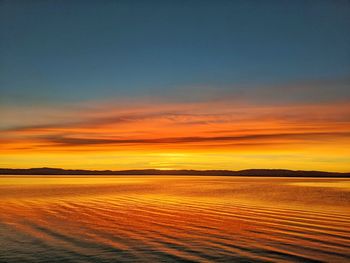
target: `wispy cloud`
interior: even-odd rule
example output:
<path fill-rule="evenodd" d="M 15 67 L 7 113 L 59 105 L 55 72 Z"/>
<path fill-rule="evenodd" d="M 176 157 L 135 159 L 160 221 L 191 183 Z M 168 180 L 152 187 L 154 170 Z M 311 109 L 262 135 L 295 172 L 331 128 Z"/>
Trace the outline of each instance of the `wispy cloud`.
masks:
<path fill-rule="evenodd" d="M 83 150 L 106 146 L 106 150 L 117 149 L 122 146 L 131 148 L 136 146 L 147 149 L 161 145 L 186 148 L 220 147 L 229 149 L 234 145 L 246 146 L 257 145 L 276 145 L 311 144 L 315 142 L 348 140 L 350 129 L 350 110 L 349 103 L 335 104 L 325 104 L 268 106 L 240 103 L 231 104 L 227 101 L 216 102 L 176 104 L 162 103 L 155 104 L 139 103 L 138 107 L 122 105 L 124 107 L 116 106 L 111 103 L 101 104 L 97 107 L 92 107 L 86 111 L 76 110 L 78 108 L 62 110 L 62 115 L 55 118 L 47 118 L 46 123 L 23 125 L 15 125 L 1 130 L 3 149 L 19 148 L 45 151 L 66 150 L 74 148 Z M 43 119 L 39 111 L 32 118 L 34 123 L 36 118 Z M 50 114 L 46 111 L 43 115 Z"/>
<path fill-rule="evenodd" d="M 43 140 L 45 141 L 59 145 L 68 146 L 93 145 L 101 144 L 106 145 L 133 144 L 137 144 L 141 145 L 146 144 L 167 144 L 190 143 L 217 142 L 227 142 L 231 143 L 235 142 L 242 143 L 252 141 L 261 141 L 266 142 L 266 140 L 272 140 L 272 142 L 277 139 L 292 140 L 313 141 L 325 138 L 329 138 L 333 139 L 339 137 L 345 137 L 350 138 L 350 131 L 348 132 L 315 132 L 293 133 L 269 134 L 242 135 L 240 136 L 228 136 L 206 137 L 179 137 L 144 139 L 101 139 L 89 138 L 63 137 L 48 137 Z"/>

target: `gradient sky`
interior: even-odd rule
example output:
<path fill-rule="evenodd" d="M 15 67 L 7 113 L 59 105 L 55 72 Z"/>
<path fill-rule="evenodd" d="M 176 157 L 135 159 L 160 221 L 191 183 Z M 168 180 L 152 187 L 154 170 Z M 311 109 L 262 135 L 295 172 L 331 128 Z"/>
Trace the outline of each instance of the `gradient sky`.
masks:
<path fill-rule="evenodd" d="M 151 168 L 168 169 L 188 168 L 199 169 L 284 168 L 313 170 L 350 171 L 350 2 L 345 0 L 313 1 L 194 1 L 103 1 L 5 1 L 0 1 L 0 167 L 39 167 L 44 166 L 70 168 L 109 169 Z"/>

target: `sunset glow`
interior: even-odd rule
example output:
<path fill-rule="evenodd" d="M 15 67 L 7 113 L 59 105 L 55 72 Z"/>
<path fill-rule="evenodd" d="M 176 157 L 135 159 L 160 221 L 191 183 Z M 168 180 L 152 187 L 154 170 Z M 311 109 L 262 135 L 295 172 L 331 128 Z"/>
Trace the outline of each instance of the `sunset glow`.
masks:
<path fill-rule="evenodd" d="M 349 262 L 350 252 L 350 0 L 308 1 L 304 0 L 264 1 L 234 0 L 169 1 L 87 0 L 40 1 L 30 0 L 0 0 L 0 262 L 13 263 L 104 263 L 249 262 L 255 263 L 308 262 Z"/>
<path fill-rule="evenodd" d="M 110 101 L 104 102 L 54 108 L 4 109 L 3 123 L 13 122 L 1 131 L 1 166 L 24 168 L 28 167 L 47 166 L 70 168 L 122 169 L 143 168 L 172 169 L 218 169 L 270 168 L 275 167 L 310 170 L 320 168 L 333 171 L 346 171 L 348 167 L 350 140 L 350 104 L 346 102 L 334 104 L 292 105 L 256 105 L 237 102 L 231 103 L 227 101 L 190 103 L 151 103 L 141 102 L 136 104 Z M 273 165 L 268 161 L 273 159 Z"/>
<path fill-rule="evenodd" d="M 52 167 L 82 169 L 230 169 L 234 170 L 254 168 L 342 171 L 350 171 L 350 36 L 349 23 L 350 5 L 345 1 L 324 1 L 320 3 L 297 1 L 254 3 L 243 1 L 209 1 L 202 2 L 158 1 L 130 3 L 126 1 L 92 1 L 84 5 L 78 1 L 57 3 L 53 1 L 30 1 L 24 5 L 21 1 L 5 1 L 0 3 L 1 13 L 0 23 L 2 32 L 0 69 L 0 168 Z"/>

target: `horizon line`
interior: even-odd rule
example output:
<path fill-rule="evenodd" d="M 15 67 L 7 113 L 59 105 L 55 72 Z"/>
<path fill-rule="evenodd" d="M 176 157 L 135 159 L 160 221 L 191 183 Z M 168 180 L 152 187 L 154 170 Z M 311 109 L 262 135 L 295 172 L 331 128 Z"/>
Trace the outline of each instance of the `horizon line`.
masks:
<path fill-rule="evenodd" d="M 47 175 L 54 175 L 54 171 L 58 172 L 62 175 L 69 175 L 64 173 L 72 172 L 76 172 L 80 174 L 85 172 L 90 173 L 114 173 L 117 175 L 121 175 L 123 172 L 136 175 L 145 173 L 146 172 L 152 172 L 156 175 L 165 175 L 173 173 L 177 176 L 179 172 L 190 172 L 194 175 L 199 175 L 199 173 L 204 173 L 208 174 L 215 173 L 220 173 L 226 175 L 238 175 L 244 173 L 244 175 L 252 175 L 256 173 L 262 173 L 261 176 L 266 175 L 266 173 L 272 173 L 271 176 L 273 176 L 280 172 L 285 173 L 285 174 L 280 175 L 281 177 L 285 176 L 289 176 L 292 174 L 300 176 L 303 173 L 307 174 L 334 175 L 345 175 L 350 176 L 350 172 L 337 172 L 331 171 L 309 170 L 298 170 L 279 168 L 251 168 L 238 170 L 216 169 L 208 169 L 204 170 L 198 169 L 165 169 L 147 168 L 143 169 L 137 168 L 133 169 L 113 170 L 107 169 L 103 170 L 87 169 L 71 169 L 63 168 L 47 167 L 43 167 L 21 168 L 4 168 L 0 167 L 0 174 L 4 175 L 3 172 L 13 172 L 14 174 L 22 172 L 25 174 L 30 171 L 37 170 L 44 172 L 47 170 L 52 172 Z"/>

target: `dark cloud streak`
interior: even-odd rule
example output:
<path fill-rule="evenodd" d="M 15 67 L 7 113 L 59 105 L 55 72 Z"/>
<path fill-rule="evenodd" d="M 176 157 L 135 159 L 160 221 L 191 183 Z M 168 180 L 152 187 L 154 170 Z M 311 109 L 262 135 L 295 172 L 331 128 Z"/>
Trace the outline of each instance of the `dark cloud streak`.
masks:
<path fill-rule="evenodd" d="M 212 142 L 236 142 L 243 141 L 241 142 L 249 141 L 269 139 L 293 139 L 310 140 L 328 137 L 332 138 L 337 137 L 350 137 L 350 132 L 312 132 L 308 133 L 292 133 L 270 134 L 247 135 L 237 136 L 226 136 L 204 137 L 176 137 L 164 138 L 142 139 L 107 139 L 85 138 L 79 138 L 67 137 L 63 136 L 47 137 L 45 140 L 58 145 L 65 146 L 72 146 L 95 145 L 112 145 L 135 144 L 144 144 L 144 145 L 161 144 L 193 143 Z"/>

